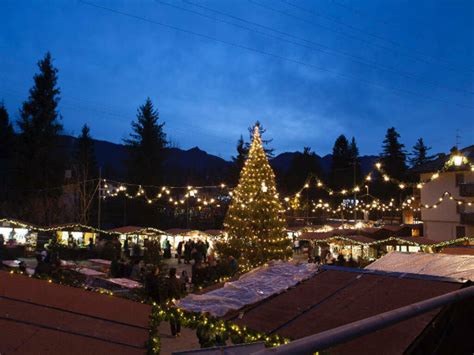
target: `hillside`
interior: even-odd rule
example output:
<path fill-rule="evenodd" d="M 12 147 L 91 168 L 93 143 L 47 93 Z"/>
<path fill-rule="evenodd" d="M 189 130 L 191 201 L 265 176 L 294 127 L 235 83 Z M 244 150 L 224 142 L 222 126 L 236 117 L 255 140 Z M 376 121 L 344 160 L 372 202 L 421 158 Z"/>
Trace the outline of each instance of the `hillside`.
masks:
<path fill-rule="evenodd" d="M 231 162 L 214 155 L 209 154 L 197 147 L 186 150 L 175 148 L 167 148 L 168 154 L 164 163 L 165 175 L 165 181 L 177 184 L 196 184 L 219 183 L 228 176 L 229 169 L 232 165 Z M 124 145 L 98 140 L 94 140 L 94 145 L 98 164 L 102 167 L 103 175 L 111 179 L 126 179 L 126 174 L 125 161 L 127 157 L 127 150 Z M 271 159 L 270 163 L 278 174 L 285 174 L 287 173 L 293 159 L 297 152 L 284 152 Z M 361 156 L 362 173 L 365 174 L 370 171 L 378 156 Z M 329 173 L 332 161 L 332 155 L 328 154 L 323 157 L 317 156 L 320 162 L 322 169 L 325 174 Z M 70 155 L 77 138 L 70 136 L 62 136 L 63 143 Z"/>

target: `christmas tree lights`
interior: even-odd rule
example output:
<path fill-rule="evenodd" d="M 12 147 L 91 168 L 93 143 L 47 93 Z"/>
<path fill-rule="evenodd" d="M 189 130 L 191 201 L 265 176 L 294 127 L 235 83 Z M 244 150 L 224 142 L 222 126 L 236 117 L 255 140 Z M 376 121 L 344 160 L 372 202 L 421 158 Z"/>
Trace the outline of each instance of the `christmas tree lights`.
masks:
<path fill-rule="evenodd" d="M 291 256 L 291 244 L 285 232 L 285 223 L 284 216 L 280 213 L 283 209 L 277 192 L 274 173 L 269 164 L 267 157 L 263 148 L 258 126 L 254 130 L 252 142 L 247 159 L 241 172 L 238 186 L 233 190 L 231 203 L 224 222 L 224 227 L 229 237 L 225 245 L 221 245 L 220 251 L 226 255 L 231 255 L 239 259 L 240 267 L 244 270 L 261 265 L 270 260 L 279 259 L 285 259 Z"/>

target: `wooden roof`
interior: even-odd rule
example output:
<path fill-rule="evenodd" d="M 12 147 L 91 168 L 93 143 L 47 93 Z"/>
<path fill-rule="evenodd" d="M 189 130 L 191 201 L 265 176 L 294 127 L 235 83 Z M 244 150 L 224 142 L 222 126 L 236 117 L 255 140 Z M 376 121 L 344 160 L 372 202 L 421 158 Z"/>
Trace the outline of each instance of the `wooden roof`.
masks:
<path fill-rule="evenodd" d="M 283 293 L 229 315 L 225 318 L 255 330 L 277 334 L 294 339 L 298 339 L 404 306 L 461 288 L 463 284 L 430 280 L 412 279 L 400 276 L 396 277 L 372 274 L 365 274 L 354 269 L 354 272 L 330 270 L 322 272 Z M 400 354 L 410 346 L 430 323 L 440 310 L 435 310 L 425 314 L 358 338 L 331 349 L 331 353 L 340 354 L 362 353 L 367 354 Z"/>

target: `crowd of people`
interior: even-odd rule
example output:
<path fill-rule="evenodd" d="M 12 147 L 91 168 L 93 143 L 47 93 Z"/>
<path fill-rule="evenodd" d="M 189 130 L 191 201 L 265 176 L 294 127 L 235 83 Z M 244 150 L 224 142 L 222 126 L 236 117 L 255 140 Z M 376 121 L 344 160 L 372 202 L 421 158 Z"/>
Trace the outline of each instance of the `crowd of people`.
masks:
<path fill-rule="evenodd" d="M 184 264 L 190 264 L 191 260 L 195 260 L 195 263 L 203 261 L 207 256 L 209 248 L 209 244 L 207 240 L 204 243 L 201 239 L 197 241 L 190 239 L 185 242 L 181 241 L 178 243 L 176 252 L 177 252 L 178 263 L 181 263 L 181 259 L 184 259 Z"/>

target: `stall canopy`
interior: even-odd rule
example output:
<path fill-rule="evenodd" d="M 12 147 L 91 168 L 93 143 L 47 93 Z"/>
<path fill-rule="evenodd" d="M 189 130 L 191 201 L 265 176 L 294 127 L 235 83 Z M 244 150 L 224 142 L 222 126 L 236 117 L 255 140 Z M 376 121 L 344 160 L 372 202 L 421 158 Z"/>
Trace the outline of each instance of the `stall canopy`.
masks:
<path fill-rule="evenodd" d="M 424 253 L 411 253 L 391 252 L 366 267 L 366 269 L 393 272 L 430 275 L 454 278 L 459 279 L 468 279 L 474 281 L 474 256 L 470 255 L 452 255 Z"/>
<path fill-rule="evenodd" d="M 217 236 L 221 236 L 225 233 L 221 230 L 217 229 L 208 229 L 210 230 L 206 230 L 203 232 L 209 235 L 217 237 Z"/>
<path fill-rule="evenodd" d="M 266 266 L 257 268 L 250 272 L 243 275 L 236 281 L 227 283 L 221 288 L 200 295 L 190 294 L 179 302 L 178 306 L 186 310 L 196 312 L 208 312 L 212 315 L 217 316 L 223 316 L 230 311 L 239 309 L 245 306 L 259 301 L 281 292 L 312 276 L 317 273 L 318 269 L 315 264 L 295 264 L 281 261 L 275 261 Z"/>
<path fill-rule="evenodd" d="M 127 234 L 136 232 L 142 229 L 143 229 L 143 227 L 135 226 L 124 226 L 122 227 L 114 228 L 109 231 L 112 231 L 117 232 L 121 234 Z"/>
<path fill-rule="evenodd" d="M 24 228 L 30 231 L 39 232 L 50 232 L 73 231 L 80 231 L 84 232 L 111 235 L 118 235 L 119 233 L 112 231 L 102 230 L 94 227 L 81 224 L 77 223 L 73 224 L 63 224 L 44 227 L 34 225 L 20 221 L 7 219 L 0 219 L 0 226 L 7 226 L 15 228 Z"/>
<path fill-rule="evenodd" d="M 143 235 L 147 234 L 160 235 L 164 235 L 167 233 L 163 231 L 162 230 L 150 227 L 130 226 L 124 226 L 122 227 L 115 228 L 110 230 L 111 232 L 115 232 L 124 235 Z"/>

